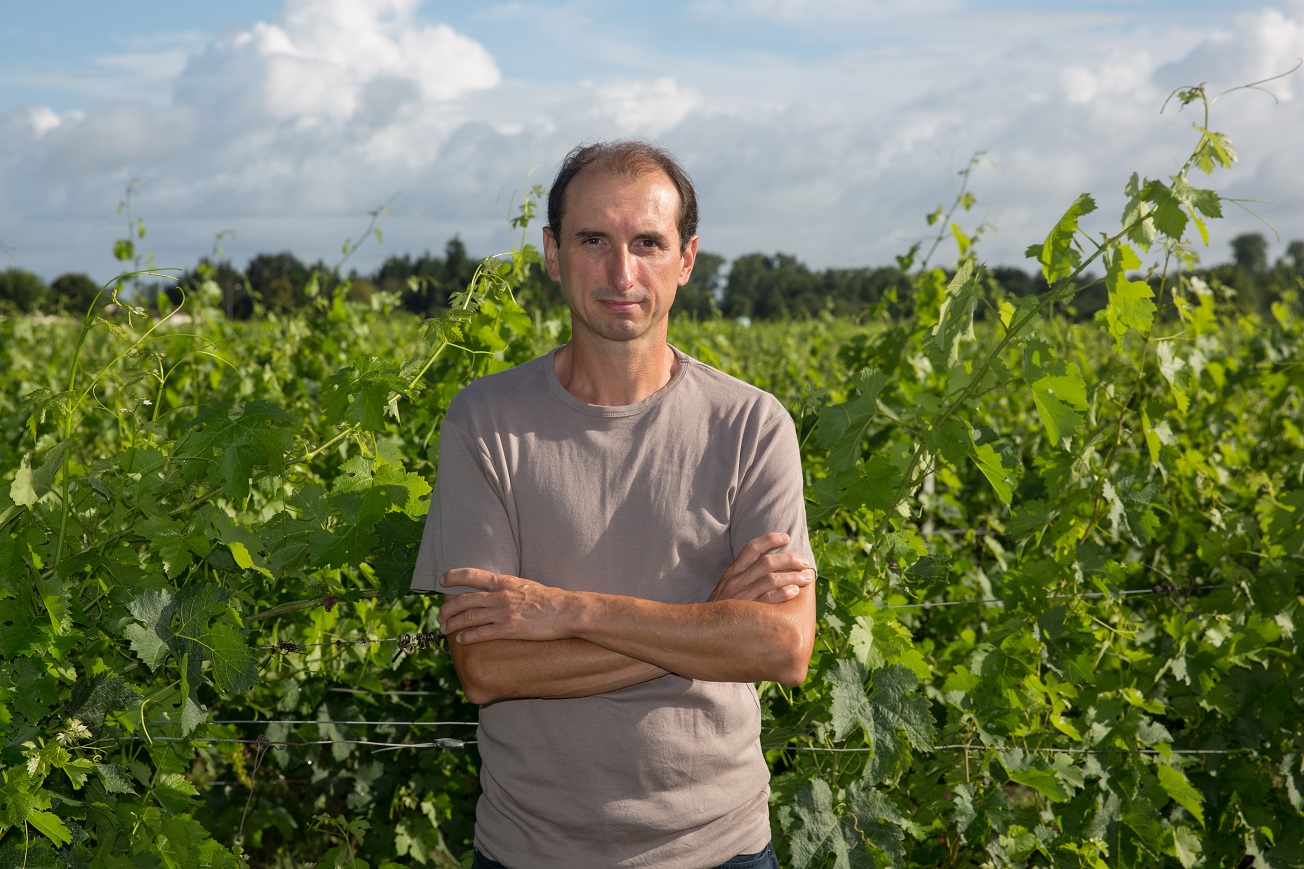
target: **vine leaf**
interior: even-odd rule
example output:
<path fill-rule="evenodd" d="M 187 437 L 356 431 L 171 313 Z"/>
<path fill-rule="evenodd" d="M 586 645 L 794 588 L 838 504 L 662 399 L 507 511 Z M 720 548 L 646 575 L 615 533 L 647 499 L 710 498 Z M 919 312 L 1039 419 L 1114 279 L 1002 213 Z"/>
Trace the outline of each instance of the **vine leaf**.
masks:
<path fill-rule="evenodd" d="M 863 728 L 868 735 L 873 729 L 873 714 L 865 689 L 867 672 L 858 660 L 844 658 L 837 661 L 827 680 L 831 687 L 831 701 L 830 712 L 834 729 L 834 739 L 840 742 L 858 726 Z"/>
<path fill-rule="evenodd" d="M 865 781 L 859 781 L 848 787 L 847 798 L 849 812 L 843 819 L 844 834 L 856 835 L 868 844 L 882 852 L 887 859 L 885 864 L 894 866 L 903 864 L 904 855 L 905 823 L 896 807 L 887 796 Z"/>
<path fill-rule="evenodd" d="M 1088 194 L 1083 194 L 1073 203 L 1041 245 L 1028 248 L 1027 256 L 1038 261 L 1047 283 L 1053 285 L 1058 281 L 1070 276 L 1081 266 L 1081 254 L 1074 245 L 1074 237 L 1079 227 L 1079 219 L 1096 210 L 1095 200 Z"/>
<path fill-rule="evenodd" d="M 1190 783 L 1184 774 L 1180 770 L 1166 764 L 1160 764 L 1157 771 L 1160 784 L 1168 795 L 1191 814 L 1200 825 L 1204 827 L 1203 804 L 1203 797 Z"/>
<path fill-rule="evenodd" d="M 140 695 L 126 685 L 120 677 L 106 673 L 100 673 L 89 679 L 79 680 L 74 686 L 64 717 L 79 720 L 94 732 L 99 729 L 108 713 L 131 708 L 140 701 Z"/>
<path fill-rule="evenodd" d="M 1104 311 L 1097 315 L 1106 321 L 1110 333 L 1119 345 L 1124 336 L 1132 329 L 1143 335 L 1150 331 L 1156 309 L 1153 290 L 1147 282 L 1128 279 L 1126 270 L 1140 268 L 1141 260 L 1129 245 L 1120 245 L 1117 251 L 1105 254 L 1106 269 L 1106 284 L 1109 294 L 1109 301 Z"/>
<path fill-rule="evenodd" d="M 46 451 L 39 467 L 33 469 L 31 455 L 24 455 L 8 494 L 15 504 L 30 507 L 35 505 L 40 499 L 53 490 L 55 480 L 63 465 L 65 456 L 72 446 L 72 441 L 61 441 Z"/>
<path fill-rule="evenodd" d="M 832 790 L 824 780 L 816 779 L 806 783 L 800 788 L 791 804 L 785 808 L 782 817 L 795 869 L 823 866 L 823 858 L 830 854 L 834 857 L 833 869 L 872 869 L 874 863 L 864 848 L 851 848 L 843 834 L 841 821 L 834 808 Z"/>
<path fill-rule="evenodd" d="M 935 359 L 948 369 L 958 361 L 960 342 L 974 340 L 973 321 L 975 308 L 982 288 L 982 271 L 975 269 L 972 260 L 966 260 L 960 266 L 946 290 L 946 294 L 940 308 L 939 319 L 931 331 L 931 345 L 934 351 Z"/>
<path fill-rule="evenodd" d="M 212 662 L 212 680 L 221 691 L 242 691 L 254 686 L 258 677 L 255 657 L 240 633 L 234 616 L 227 607 L 231 592 L 213 583 L 196 583 L 183 588 L 175 596 L 168 590 L 146 591 L 132 600 L 128 608 L 137 622 L 126 627 L 123 632 L 134 650 L 153 670 L 163 661 L 169 651 L 178 659 L 185 661 L 185 676 L 192 685 L 201 681 L 203 662 Z"/>
<path fill-rule="evenodd" d="M 214 486 L 224 485 L 226 494 L 236 501 L 242 501 L 249 493 L 254 467 L 268 467 L 275 475 L 283 472 L 285 456 L 294 445 L 294 434 L 289 428 L 297 418 L 271 402 L 255 399 L 242 406 L 221 402 L 204 407 L 189 425 L 190 431 L 178 442 L 177 457 L 184 460 L 185 478 L 189 483 L 204 479 Z"/>
<path fill-rule="evenodd" d="M 1014 483 L 1020 474 L 1020 469 L 1015 465 L 1007 467 L 1003 456 L 990 444 L 975 445 L 970 456 L 1002 502 L 1008 505 L 1012 499 Z"/>
<path fill-rule="evenodd" d="M 329 419 L 356 425 L 367 431 L 375 432 L 383 430 L 385 413 L 397 418 L 399 395 L 406 385 L 396 364 L 373 357 L 367 357 L 355 365 L 340 370 L 327 381 L 322 391 L 323 408 Z"/>
<path fill-rule="evenodd" d="M 927 700 L 915 693 L 920 679 L 904 664 L 894 664 L 875 672 L 873 691 L 867 695 L 865 688 L 868 672 L 858 659 L 839 659 L 829 676 L 832 698 L 830 710 L 836 740 L 841 740 L 858 727 L 862 729 L 874 752 L 866 771 L 866 779 L 882 779 L 891 773 L 904 758 L 907 743 L 920 751 L 932 747 L 934 726 Z"/>
<path fill-rule="evenodd" d="M 888 383 L 888 376 L 882 370 L 867 368 L 860 371 L 854 382 L 856 397 L 840 404 L 827 407 L 820 412 L 817 424 L 817 439 L 828 452 L 828 467 L 830 475 L 834 476 L 853 469 L 861 455 L 861 445 L 871 424 L 878 413 L 878 396 Z"/>
<path fill-rule="evenodd" d="M 1067 449 L 1072 435 L 1076 433 L 1083 423 L 1083 418 L 1078 411 L 1086 411 L 1088 407 L 1085 381 L 1076 363 L 1058 365 L 1058 373 L 1044 373 L 1030 384 L 1035 405 L 1044 428 L 1052 442 Z"/>
<path fill-rule="evenodd" d="M 0 600 L 0 656 L 6 659 L 29 655 L 43 647 L 48 638 L 49 632 L 45 625 L 46 621 L 34 613 L 28 599 L 22 598 Z"/>
<path fill-rule="evenodd" d="M 168 650 L 167 640 L 170 633 L 166 616 L 172 603 L 172 595 L 167 589 L 159 591 L 148 590 L 134 598 L 128 605 L 128 609 L 137 621 L 124 627 L 123 635 L 129 642 L 131 649 L 154 671 L 166 657 Z"/>

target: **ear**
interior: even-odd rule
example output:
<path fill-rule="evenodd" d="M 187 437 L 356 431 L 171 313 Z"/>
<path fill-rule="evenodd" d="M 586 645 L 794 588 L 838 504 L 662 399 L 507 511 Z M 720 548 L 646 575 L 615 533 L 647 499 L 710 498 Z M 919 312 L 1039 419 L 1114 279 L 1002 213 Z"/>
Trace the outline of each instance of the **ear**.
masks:
<path fill-rule="evenodd" d="M 690 278 L 695 262 L 696 256 L 698 249 L 698 236 L 694 235 L 681 252 L 681 269 L 679 274 L 678 285 L 682 286 L 686 284 Z"/>
<path fill-rule="evenodd" d="M 558 262 L 558 241 L 551 227 L 546 226 L 542 229 L 545 266 L 549 277 L 556 282 L 561 280 L 560 268 Z"/>

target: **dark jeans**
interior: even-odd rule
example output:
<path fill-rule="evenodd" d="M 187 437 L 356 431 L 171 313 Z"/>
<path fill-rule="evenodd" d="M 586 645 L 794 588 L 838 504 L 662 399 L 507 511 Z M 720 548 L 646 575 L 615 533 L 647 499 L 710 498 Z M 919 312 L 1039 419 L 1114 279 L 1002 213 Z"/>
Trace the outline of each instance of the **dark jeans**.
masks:
<path fill-rule="evenodd" d="M 752 854 L 739 855 L 719 865 L 716 869 L 778 869 L 777 857 L 771 843 L 767 845 L 762 851 Z M 477 850 L 474 855 L 472 869 L 508 869 L 503 865 L 486 857 Z"/>

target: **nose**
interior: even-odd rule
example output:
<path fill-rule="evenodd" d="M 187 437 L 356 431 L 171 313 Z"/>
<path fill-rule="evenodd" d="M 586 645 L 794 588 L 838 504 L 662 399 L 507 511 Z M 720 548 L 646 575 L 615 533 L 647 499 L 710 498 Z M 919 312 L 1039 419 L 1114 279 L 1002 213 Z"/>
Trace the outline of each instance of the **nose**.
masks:
<path fill-rule="evenodd" d="M 613 289 L 623 291 L 633 286 L 634 282 L 633 272 L 634 266 L 632 253 L 622 246 L 613 246 L 611 255 L 608 265 L 608 281 Z"/>

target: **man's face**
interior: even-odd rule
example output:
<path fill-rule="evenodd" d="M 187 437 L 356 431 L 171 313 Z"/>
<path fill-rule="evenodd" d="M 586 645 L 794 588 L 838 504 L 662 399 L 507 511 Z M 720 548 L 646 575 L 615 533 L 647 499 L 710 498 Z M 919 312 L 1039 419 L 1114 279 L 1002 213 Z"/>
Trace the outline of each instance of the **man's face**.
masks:
<path fill-rule="evenodd" d="M 667 175 L 658 171 L 630 177 L 590 168 L 576 175 L 566 193 L 566 206 L 561 228 L 544 228 L 544 252 L 549 277 L 560 282 L 572 315 L 572 333 L 581 340 L 596 339 L 623 343 L 640 339 L 665 342 L 668 314 L 678 288 L 689 280 L 698 245 L 696 235 L 681 247 L 677 226 L 679 196 Z"/>

